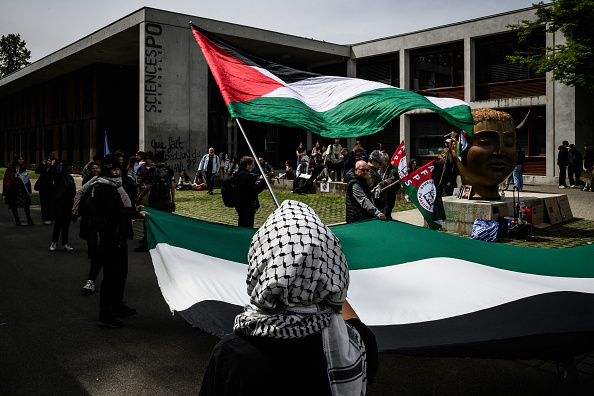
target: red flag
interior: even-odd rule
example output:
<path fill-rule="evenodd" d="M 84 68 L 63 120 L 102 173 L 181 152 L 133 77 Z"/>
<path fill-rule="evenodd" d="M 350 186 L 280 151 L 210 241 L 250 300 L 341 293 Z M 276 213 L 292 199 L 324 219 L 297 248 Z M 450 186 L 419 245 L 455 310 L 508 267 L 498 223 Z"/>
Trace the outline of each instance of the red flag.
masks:
<path fill-rule="evenodd" d="M 430 228 L 435 230 L 440 228 L 442 224 L 433 220 L 433 213 L 436 200 L 437 194 L 433 179 L 434 161 L 431 162 L 421 167 L 402 178 L 400 181 L 407 194 L 415 205 L 419 210 Z"/>
<path fill-rule="evenodd" d="M 395 152 L 391 159 L 390 164 L 394 165 L 398 170 L 399 177 L 402 178 L 408 174 L 407 165 L 407 159 L 405 151 L 405 146 L 404 141 L 402 141 Z"/>

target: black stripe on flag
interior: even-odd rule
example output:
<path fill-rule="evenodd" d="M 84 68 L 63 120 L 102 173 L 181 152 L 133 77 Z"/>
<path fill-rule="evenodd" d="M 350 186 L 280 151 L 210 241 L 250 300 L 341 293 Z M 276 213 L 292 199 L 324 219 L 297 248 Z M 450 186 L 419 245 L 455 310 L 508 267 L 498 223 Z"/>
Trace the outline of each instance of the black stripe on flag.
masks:
<path fill-rule="evenodd" d="M 304 71 L 296 69 L 280 64 L 261 58 L 243 49 L 236 47 L 225 40 L 208 31 L 202 29 L 192 24 L 190 24 L 191 29 L 196 30 L 225 51 L 247 65 L 255 67 L 259 67 L 265 69 L 286 83 L 291 83 L 300 81 L 306 79 L 321 76 L 318 74 Z"/>

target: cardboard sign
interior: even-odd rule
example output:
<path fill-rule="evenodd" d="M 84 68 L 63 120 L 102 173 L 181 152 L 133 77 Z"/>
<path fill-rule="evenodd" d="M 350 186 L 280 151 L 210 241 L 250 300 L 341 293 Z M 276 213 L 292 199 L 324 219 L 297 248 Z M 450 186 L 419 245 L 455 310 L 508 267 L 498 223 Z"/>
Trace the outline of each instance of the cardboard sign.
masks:
<path fill-rule="evenodd" d="M 559 208 L 562 221 L 567 221 L 573 219 L 573 217 L 568 198 L 566 195 L 563 195 L 559 197 L 558 196 L 557 200 Z"/>
<path fill-rule="evenodd" d="M 563 221 L 560 212 L 556 196 L 551 198 L 544 198 L 544 202 L 547 214 L 549 218 L 549 224 L 557 224 Z"/>

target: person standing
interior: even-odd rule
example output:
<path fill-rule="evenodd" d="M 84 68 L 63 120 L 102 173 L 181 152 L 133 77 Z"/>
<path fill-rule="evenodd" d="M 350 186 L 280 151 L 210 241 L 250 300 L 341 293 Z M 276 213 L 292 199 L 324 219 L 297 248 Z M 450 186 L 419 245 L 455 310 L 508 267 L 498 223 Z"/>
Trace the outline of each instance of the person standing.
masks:
<path fill-rule="evenodd" d="M 383 154 L 379 150 L 375 150 L 370 154 L 368 163 L 369 169 L 368 176 L 366 182 L 371 193 L 374 197 L 373 202 L 377 209 L 384 214 L 386 213 L 387 201 L 387 195 L 381 196 L 381 189 L 382 177 L 380 173 L 383 158 Z M 374 194 L 375 194 L 378 188 L 379 185 L 380 190 L 379 195 L 376 199 Z"/>
<path fill-rule="evenodd" d="M 72 164 L 67 160 L 63 160 L 60 165 L 56 170 L 55 179 L 55 199 L 54 203 L 55 211 L 55 221 L 52 236 L 52 241 L 49 250 L 54 252 L 57 248 L 57 245 L 60 235 L 62 239 L 62 248 L 69 252 L 75 249 L 68 244 L 69 238 L 69 229 L 71 221 L 71 210 L 76 192 L 76 184 L 71 174 L 72 170 Z"/>
<path fill-rule="evenodd" d="M 381 193 L 386 195 L 386 200 L 387 204 L 386 209 L 386 217 L 388 220 L 392 220 L 392 211 L 395 205 L 397 193 L 401 186 L 398 182 L 400 178 L 398 173 L 398 169 L 393 165 L 389 163 L 390 157 L 388 154 L 384 153 L 384 160 L 382 161 L 383 177 L 381 188 L 382 188 Z"/>
<path fill-rule="evenodd" d="M 335 171 L 335 181 L 341 181 L 341 172 L 344 165 L 341 156 L 343 148 L 340 143 L 340 138 L 335 138 L 334 143 L 329 146 L 326 151 L 326 163 L 328 166 L 329 171 Z"/>
<path fill-rule="evenodd" d="M 561 146 L 558 147 L 557 164 L 559 168 L 559 188 L 567 188 L 566 181 L 568 161 L 568 145 L 569 145 L 568 141 L 563 141 Z"/>
<path fill-rule="evenodd" d="M 205 173 L 208 190 L 208 195 L 213 195 L 213 191 L 215 174 L 219 171 L 220 167 L 220 161 L 219 157 L 215 155 L 215 148 L 209 148 L 209 152 L 203 156 L 199 165 L 198 171 Z"/>
<path fill-rule="evenodd" d="M 374 382 L 378 366 L 377 342 L 373 333 L 359 318 L 346 299 L 349 282 L 349 268 L 339 241 L 329 228 L 325 226 L 313 210 L 301 202 L 287 200 L 271 215 L 253 237 L 248 254 L 247 289 L 251 305 L 235 318 L 232 334 L 227 335 L 215 346 L 203 378 L 199 395 L 364 395 L 369 385 Z"/>
<path fill-rule="evenodd" d="M 154 154 L 155 163 L 147 172 L 144 177 L 145 181 L 145 188 L 137 198 L 137 202 L 141 202 L 144 196 L 148 193 L 149 197 L 148 201 L 149 207 L 171 213 L 175 211 L 176 207 L 175 200 L 175 186 L 174 173 L 172 169 L 164 163 L 165 154 L 163 150 Z"/>
<path fill-rule="evenodd" d="M 590 142 L 584 143 L 585 153 L 583 158 L 584 160 L 584 168 L 592 174 L 594 167 L 594 153 Z M 588 183 L 586 183 L 582 191 L 586 191 L 590 190 L 594 192 L 594 188 L 592 188 L 594 180 L 592 180 Z"/>
<path fill-rule="evenodd" d="M 576 186 L 582 186 L 583 182 L 579 180 L 583 169 L 583 158 L 581 153 L 576 149 L 575 144 L 570 144 L 568 152 L 568 170 L 570 185 L 572 188 Z"/>
<path fill-rule="evenodd" d="M 97 238 L 96 243 L 98 247 L 91 252 L 91 261 L 98 261 L 102 264 L 104 277 L 102 282 L 100 294 L 98 326 L 112 328 L 118 328 L 124 325 L 116 316 L 127 316 L 136 314 L 136 310 L 125 305 L 123 298 L 128 269 L 127 239 L 131 239 L 133 235 L 131 219 L 138 216 L 144 217 L 145 212 L 137 213 L 132 206 L 131 202 L 122 185 L 120 162 L 112 156 L 107 156 L 102 162 L 102 176 L 93 178 L 80 189 L 72 206 L 71 215 L 77 217 L 81 198 L 91 190 L 92 198 L 89 216 L 89 237 Z"/>
<path fill-rule="evenodd" d="M 306 156 L 306 149 L 303 142 L 300 142 L 296 150 L 297 161 L 296 159 L 296 161 L 298 167 L 300 163 L 304 156 Z"/>
<path fill-rule="evenodd" d="M 176 210 L 175 197 L 175 183 L 173 170 L 168 166 L 164 164 L 165 155 L 164 151 L 159 151 L 153 155 L 155 163 L 148 170 L 143 176 L 142 182 L 145 186 L 144 190 L 140 193 L 136 199 L 137 205 L 142 205 L 143 199 L 148 194 L 148 206 L 159 210 L 171 213 Z M 136 252 L 148 252 L 148 245 L 146 237 L 146 227 L 144 227 L 144 236 L 139 242 L 139 246 L 133 250 Z"/>
<path fill-rule="evenodd" d="M 54 177 L 56 166 L 56 158 L 48 156 L 36 170 L 36 171 L 40 176 L 35 184 L 35 190 L 39 192 L 41 210 L 42 220 L 43 224 L 48 225 L 53 224 L 55 220 L 54 205 L 54 197 L 55 193 L 54 186 Z"/>
<path fill-rule="evenodd" d="M 13 159 L 11 166 L 6 169 L 3 181 L 3 194 L 6 203 L 12 211 L 17 227 L 22 225 L 17 212 L 17 208 L 23 208 L 29 225 L 35 225 L 30 214 L 31 196 L 31 185 L 28 171 L 24 165 L 24 159 L 22 155 L 16 155 Z"/>
<path fill-rule="evenodd" d="M 525 167 L 525 154 L 521 146 L 518 145 L 518 154 L 516 166 L 513 172 L 513 176 L 514 188 L 519 192 L 523 192 L 523 175 Z"/>
<path fill-rule="evenodd" d="M 265 188 L 265 183 L 259 181 L 255 181 L 252 174 L 255 164 L 255 160 L 251 157 L 245 156 L 240 159 L 239 165 L 239 169 L 236 175 L 238 194 L 241 198 L 235 207 L 235 209 L 238 214 L 238 226 L 253 228 L 254 225 L 255 213 L 259 206 L 258 194 Z"/>
<path fill-rule="evenodd" d="M 80 217 L 79 237 L 87 242 L 87 255 L 91 262 L 88 278 L 83 287 L 82 290 L 83 295 L 91 295 L 95 290 L 95 283 L 103 264 L 98 260 L 92 260 L 92 258 L 98 248 L 98 237 L 95 235 L 89 238 L 89 227 L 90 203 L 92 198 L 90 189 L 86 189 L 82 191 L 79 189 L 75 196 L 75 203 L 78 198 L 80 203 L 76 205 L 79 208 L 78 213 L 78 217 Z M 97 162 L 90 166 L 90 175 L 81 182 L 83 186 L 88 183 L 91 179 L 97 178 L 100 174 L 100 166 Z"/>
<path fill-rule="evenodd" d="M 354 172 L 349 172 L 345 180 L 347 184 L 346 205 L 346 222 L 349 223 L 356 221 L 371 219 L 376 217 L 382 220 L 386 220 L 386 216 L 375 207 L 372 200 L 371 192 L 367 184 L 367 179 L 369 172 L 369 165 L 364 161 L 357 161 Z"/>

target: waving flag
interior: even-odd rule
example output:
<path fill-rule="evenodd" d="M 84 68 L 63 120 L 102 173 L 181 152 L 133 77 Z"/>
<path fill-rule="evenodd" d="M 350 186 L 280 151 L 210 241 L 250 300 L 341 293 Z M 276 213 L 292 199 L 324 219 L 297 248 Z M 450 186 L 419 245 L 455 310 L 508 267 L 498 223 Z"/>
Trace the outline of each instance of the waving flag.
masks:
<path fill-rule="evenodd" d="M 437 198 L 437 192 L 434 183 L 433 177 L 434 161 L 431 162 L 419 168 L 413 172 L 401 178 L 400 181 L 410 199 L 420 211 L 428 225 L 431 229 L 436 230 L 442 227 L 441 222 L 437 222 L 433 220 L 433 213 Z"/>
<path fill-rule="evenodd" d="M 474 122 L 468 104 L 456 99 L 428 97 L 381 83 L 352 78 L 326 76 L 298 70 L 262 59 L 233 46 L 212 34 L 190 24 L 191 29 L 202 51 L 220 90 L 231 116 L 249 120 L 306 129 L 330 138 L 363 136 L 375 133 L 383 129 L 388 122 L 402 113 L 416 109 L 428 109 L 436 112 L 451 124 L 472 134 Z"/>
<path fill-rule="evenodd" d="M 408 167 L 404 141 L 402 141 L 396 150 L 390 161 L 391 164 L 397 167 L 398 173 L 401 179 L 408 174 Z"/>
<path fill-rule="evenodd" d="M 538 359 L 565 358 L 590 351 L 594 345 L 594 266 L 590 266 L 594 245 L 563 249 L 539 249 L 494 244 L 436 232 L 402 223 L 374 220 L 330 227 L 340 241 L 349 264 L 350 278 L 348 301 L 360 317 L 375 332 L 380 351 L 421 355 L 462 356 Z M 194 326 L 220 336 L 231 332 L 234 318 L 249 301 L 246 289 L 247 252 L 255 230 L 204 222 L 146 208 L 150 213 L 146 220 L 150 252 L 161 291 L 171 310 L 178 312 Z M 374 244 L 360 235 L 374 235 Z"/>
<path fill-rule="evenodd" d="M 105 130 L 104 143 L 104 156 L 106 156 L 110 154 L 110 151 L 108 141 L 107 134 Z"/>

